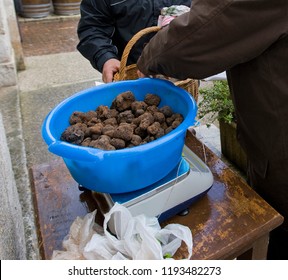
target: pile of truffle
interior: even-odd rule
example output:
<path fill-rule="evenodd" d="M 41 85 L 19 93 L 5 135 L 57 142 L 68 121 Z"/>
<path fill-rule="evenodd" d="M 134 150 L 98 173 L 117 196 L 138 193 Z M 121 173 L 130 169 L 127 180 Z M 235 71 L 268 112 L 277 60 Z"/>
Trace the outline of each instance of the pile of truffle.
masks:
<path fill-rule="evenodd" d="M 170 107 L 166 105 L 160 108 L 158 106 L 161 100 L 158 95 L 148 93 L 145 97 L 144 101 L 136 101 L 134 94 L 130 91 L 119 94 L 113 101 L 111 107 L 101 105 L 94 111 L 82 112 L 76 111 L 72 113 L 69 120 L 70 126 L 61 134 L 61 140 L 78 145 L 97 148 L 104 150 L 116 150 L 141 145 L 150 142 L 163 136 L 178 126 L 183 120 L 183 116 L 178 113 L 174 113 Z"/>

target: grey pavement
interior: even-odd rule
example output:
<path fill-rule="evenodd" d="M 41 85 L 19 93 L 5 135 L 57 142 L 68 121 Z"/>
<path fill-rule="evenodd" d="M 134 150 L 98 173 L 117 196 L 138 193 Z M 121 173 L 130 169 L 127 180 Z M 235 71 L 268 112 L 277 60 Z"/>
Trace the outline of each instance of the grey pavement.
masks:
<path fill-rule="evenodd" d="M 41 126 L 45 117 L 59 102 L 77 92 L 95 85 L 95 81 L 101 81 L 101 75 L 77 52 L 28 57 L 25 59 L 26 69 L 18 73 L 19 87 L 0 88 L 0 137 L 1 188 L 0 201 L 2 208 L 0 219 L 0 259 L 39 259 L 38 242 L 37 238 L 32 193 L 29 178 L 29 167 L 47 162 L 57 157 L 49 152 L 41 136 Z M 220 154 L 220 146 L 219 131 L 217 127 L 207 128 L 204 124 L 196 128 L 197 136 L 216 153 Z"/>
<path fill-rule="evenodd" d="M 95 86 L 95 81 L 101 81 L 101 75 L 97 71 L 93 69 L 89 62 L 76 52 L 66 53 L 50 55 L 46 55 L 37 57 L 29 57 L 26 63 L 28 68 L 24 71 L 19 73 L 20 97 L 20 101 L 23 131 L 23 135 L 26 147 L 26 154 L 28 167 L 51 160 L 54 156 L 47 151 L 47 146 L 43 141 L 41 135 L 41 125 L 46 115 L 62 100 L 86 88 Z"/>

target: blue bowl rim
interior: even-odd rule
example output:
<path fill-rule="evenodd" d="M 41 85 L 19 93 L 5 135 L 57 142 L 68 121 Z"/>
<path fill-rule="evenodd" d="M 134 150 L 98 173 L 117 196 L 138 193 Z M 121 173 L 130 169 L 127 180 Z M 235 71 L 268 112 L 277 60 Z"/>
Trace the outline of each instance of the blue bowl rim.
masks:
<path fill-rule="evenodd" d="M 73 152 L 73 159 L 76 151 L 78 153 L 85 153 L 86 155 L 82 154 L 81 160 L 92 160 L 91 155 L 92 157 L 115 156 L 121 154 L 125 154 L 141 152 L 155 148 L 164 143 L 167 143 L 171 141 L 176 137 L 183 134 L 183 128 L 185 128 L 185 132 L 188 127 L 194 125 L 197 110 L 197 106 L 195 101 L 191 95 L 188 92 L 181 88 L 177 87 L 177 92 L 184 95 L 188 102 L 191 102 L 187 105 L 190 107 L 189 112 L 182 123 L 176 128 L 164 136 L 145 144 L 129 148 L 114 150 L 102 150 L 91 147 L 85 147 L 56 139 L 49 129 L 50 122 L 53 117 L 53 113 L 63 106 L 65 104 L 79 96 L 89 93 L 95 89 L 95 86 L 76 93 L 62 101 L 51 110 L 46 117 L 42 125 L 42 136 L 47 145 L 49 151 L 58 155 L 69 158 L 71 153 Z M 150 82 L 151 78 L 142 78 L 137 80 L 119 81 L 118 83 L 123 83 Z M 172 85 L 176 87 L 172 82 L 160 79 L 153 78 L 153 83 L 166 83 L 170 86 Z M 98 85 L 96 89 L 114 87 L 116 83 L 115 83 L 106 84 Z M 65 146 L 66 151 L 62 150 Z"/>

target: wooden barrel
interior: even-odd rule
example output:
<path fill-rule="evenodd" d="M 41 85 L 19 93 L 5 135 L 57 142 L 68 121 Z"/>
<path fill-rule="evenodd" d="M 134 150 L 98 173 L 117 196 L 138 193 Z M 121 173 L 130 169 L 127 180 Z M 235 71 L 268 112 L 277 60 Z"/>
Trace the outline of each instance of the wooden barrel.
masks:
<path fill-rule="evenodd" d="M 51 8 L 51 0 L 21 0 L 21 14 L 23 17 L 34 18 L 39 18 L 48 16 L 50 12 Z"/>
<path fill-rule="evenodd" d="M 81 0 L 53 0 L 53 2 L 54 14 L 59 15 L 73 15 L 80 14 L 80 6 Z"/>

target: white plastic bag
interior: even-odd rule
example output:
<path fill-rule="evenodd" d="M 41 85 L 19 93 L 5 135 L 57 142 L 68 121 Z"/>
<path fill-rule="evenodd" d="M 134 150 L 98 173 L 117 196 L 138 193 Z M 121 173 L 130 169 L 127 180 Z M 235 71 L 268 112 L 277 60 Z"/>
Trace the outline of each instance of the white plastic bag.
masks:
<path fill-rule="evenodd" d="M 192 256 L 192 235 L 190 229 L 185 226 L 177 224 L 168 224 L 162 230 L 156 217 L 148 217 L 144 215 L 132 216 L 128 209 L 121 205 L 116 203 L 110 211 L 105 215 L 104 219 L 103 228 L 97 227 L 95 220 L 96 211 L 88 214 L 82 219 L 78 217 L 71 226 L 69 235 L 63 242 L 64 251 L 54 251 L 51 259 L 64 259 L 115 260 L 143 260 L 162 259 L 166 256 L 172 257 L 180 246 L 182 242 L 185 242 L 188 252 L 187 260 Z M 108 225 L 112 229 L 113 235 L 108 228 Z"/>

